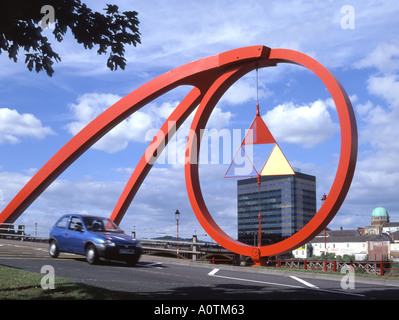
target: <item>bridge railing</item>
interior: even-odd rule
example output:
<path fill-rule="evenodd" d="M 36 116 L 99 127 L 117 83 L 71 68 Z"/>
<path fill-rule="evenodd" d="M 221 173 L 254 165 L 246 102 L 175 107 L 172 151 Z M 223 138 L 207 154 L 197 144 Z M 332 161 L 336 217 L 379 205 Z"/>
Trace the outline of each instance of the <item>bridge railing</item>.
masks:
<path fill-rule="evenodd" d="M 268 260 L 267 265 L 268 267 L 279 268 L 286 268 L 308 270 L 315 270 L 327 272 L 336 272 L 340 273 L 344 270 L 350 269 L 359 274 L 363 273 L 364 274 L 380 276 L 384 276 L 399 277 L 399 263 L 396 262 L 380 260 L 376 261 L 353 261 L 331 260 L 310 260 L 306 259 L 300 260 L 289 260 L 277 259 L 275 260 Z"/>
<path fill-rule="evenodd" d="M 42 242 L 48 241 L 50 232 L 52 226 L 47 226 L 35 224 L 24 224 L 16 225 L 7 223 L 3 223 L 0 228 L 0 238 L 7 239 L 26 241 L 44 241 Z"/>

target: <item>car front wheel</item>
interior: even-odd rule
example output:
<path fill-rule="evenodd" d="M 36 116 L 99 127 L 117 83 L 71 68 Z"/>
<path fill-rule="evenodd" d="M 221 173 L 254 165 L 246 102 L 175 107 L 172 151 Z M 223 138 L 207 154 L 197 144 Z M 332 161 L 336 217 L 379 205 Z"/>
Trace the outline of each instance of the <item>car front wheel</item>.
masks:
<path fill-rule="evenodd" d="M 86 261 L 90 264 L 96 264 L 98 261 L 98 255 L 95 247 L 93 246 L 95 245 L 89 245 L 86 249 Z"/>
<path fill-rule="evenodd" d="M 59 255 L 59 251 L 58 246 L 56 242 L 57 241 L 52 240 L 50 243 L 49 248 L 49 253 L 52 258 L 57 258 Z"/>

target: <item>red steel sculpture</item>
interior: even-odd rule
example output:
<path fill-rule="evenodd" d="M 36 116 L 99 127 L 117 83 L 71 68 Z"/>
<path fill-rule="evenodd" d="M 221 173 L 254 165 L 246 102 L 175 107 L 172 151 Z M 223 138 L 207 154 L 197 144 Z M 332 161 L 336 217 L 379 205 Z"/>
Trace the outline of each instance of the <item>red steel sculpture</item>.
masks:
<path fill-rule="evenodd" d="M 253 46 L 233 50 L 186 64 L 170 71 L 150 81 L 124 97 L 97 117 L 70 140 L 39 170 L 2 211 L 0 215 L 0 226 L 4 223 L 13 223 L 30 205 L 62 172 L 110 130 L 142 107 L 158 97 L 179 86 L 188 85 L 194 87 L 167 119 L 141 158 L 120 197 L 111 215 L 111 219 L 119 224 L 150 169 L 175 132 L 198 105 L 187 141 L 185 165 L 186 187 L 192 208 L 198 220 L 207 233 L 217 242 L 227 249 L 239 254 L 252 257 L 256 264 L 262 264 L 264 257 L 281 254 L 301 246 L 313 238 L 327 226 L 342 205 L 350 186 L 354 174 L 357 155 L 357 128 L 353 108 L 346 92 L 337 79 L 322 65 L 307 55 L 296 51 L 285 49 L 273 49 L 263 46 Z M 241 243 L 227 235 L 216 223 L 208 210 L 202 195 L 198 171 L 199 152 L 201 140 L 200 130 L 204 129 L 211 114 L 220 98 L 235 82 L 249 72 L 259 68 L 275 66 L 281 63 L 291 63 L 300 65 L 310 70 L 320 78 L 331 94 L 338 113 L 341 130 L 341 149 L 338 167 L 335 179 L 324 203 L 311 221 L 295 234 L 280 242 L 266 246 L 254 247 Z"/>

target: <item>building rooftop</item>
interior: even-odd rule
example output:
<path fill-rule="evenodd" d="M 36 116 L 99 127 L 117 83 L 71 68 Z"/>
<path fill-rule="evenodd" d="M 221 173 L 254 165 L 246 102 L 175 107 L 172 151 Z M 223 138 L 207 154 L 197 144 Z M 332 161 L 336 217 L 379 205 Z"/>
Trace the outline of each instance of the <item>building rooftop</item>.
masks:
<path fill-rule="evenodd" d="M 327 243 L 350 242 L 356 242 L 379 241 L 392 241 L 392 237 L 386 234 L 372 235 L 360 235 L 359 230 L 333 230 L 335 231 L 328 230 L 326 234 L 326 240 L 324 236 L 324 231 L 322 232 L 311 241 L 311 243 L 324 243 L 325 240 Z"/>

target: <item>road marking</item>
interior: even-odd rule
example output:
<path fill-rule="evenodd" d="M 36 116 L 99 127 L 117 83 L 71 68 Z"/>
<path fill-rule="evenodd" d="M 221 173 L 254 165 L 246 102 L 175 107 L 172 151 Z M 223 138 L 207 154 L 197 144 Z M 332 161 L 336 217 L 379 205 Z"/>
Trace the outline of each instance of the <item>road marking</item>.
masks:
<path fill-rule="evenodd" d="M 290 276 L 290 278 L 291 278 L 299 282 L 300 282 L 305 285 L 311 288 L 319 289 L 318 287 L 306 281 L 295 276 Z"/>
<path fill-rule="evenodd" d="M 361 294 L 353 293 L 345 291 L 339 291 L 333 290 L 321 289 L 318 287 L 304 280 L 294 276 L 290 276 L 290 278 L 291 278 L 302 283 L 312 289 L 313 289 L 325 292 L 341 294 L 355 296 L 363 297 L 366 295 Z"/>
<path fill-rule="evenodd" d="M 300 289 L 304 287 L 285 284 L 268 282 L 256 280 L 245 279 L 241 278 L 230 277 L 218 275 L 215 274 L 221 269 L 213 269 L 212 271 L 207 274 L 210 276 L 227 279 L 234 280 L 244 281 L 249 282 L 265 284 L 271 285 L 288 287 L 293 288 L 298 288 Z"/>
<path fill-rule="evenodd" d="M 154 267 L 158 269 L 163 269 L 162 264 L 163 263 L 157 262 L 155 263 L 145 264 L 141 264 L 138 266 L 143 267 L 147 267 L 149 268 Z"/>
<path fill-rule="evenodd" d="M 209 276 L 213 276 L 221 269 L 213 269 L 212 271 L 208 273 Z"/>
<path fill-rule="evenodd" d="M 277 286 L 287 287 L 301 289 L 306 289 L 320 291 L 330 293 L 346 295 L 362 297 L 365 297 L 365 295 L 361 294 L 340 291 L 321 289 L 299 278 L 295 277 L 290 277 L 306 285 L 307 287 L 298 286 L 279 283 L 275 283 L 263 281 L 253 280 L 240 278 L 217 275 L 215 274 L 221 269 L 213 269 L 212 271 L 207 274 L 210 276 L 227 279 L 234 280 L 249 282 L 265 284 Z"/>

